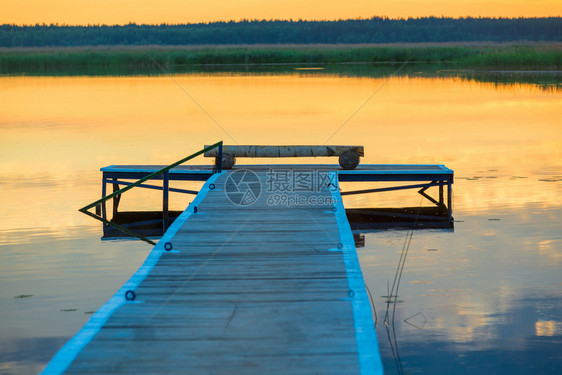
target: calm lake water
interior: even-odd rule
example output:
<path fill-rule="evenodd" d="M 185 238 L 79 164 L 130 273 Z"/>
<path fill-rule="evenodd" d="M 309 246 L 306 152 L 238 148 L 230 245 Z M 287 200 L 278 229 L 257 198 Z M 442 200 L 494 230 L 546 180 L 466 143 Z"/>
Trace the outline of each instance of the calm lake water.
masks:
<path fill-rule="evenodd" d="M 562 369 L 562 93 L 561 74 L 546 80 L 503 78 L 469 79 L 454 75 L 416 74 L 387 78 L 335 76 L 312 71 L 290 74 L 187 74 L 171 76 L 95 77 L 0 77 L 0 374 L 31 374 L 39 372 L 52 356 L 139 267 L 152 248 L 141 241 L 102 241 L 101 224 L 76 210 L 101 196 L 101 167 L 114 164 L 168 164 L 221 139 L 226 143 L 257 144 L 340 144 L 363 144 L 367 152 L 361 163 L 440 163 L 454 170 L 454 230 L 390 230 L 365 233 L 365 246 L 357 249 L 376 312 L 376 328 L 386 374 L 551 374 Z M 415 207 L 423 203 L 414 191 L 356 196 L 344 200 L 346 207 Z M 159 209 L 160 195 L 143 189 L 123 197 L 122 210 Z M 386 304 L 404 248 L 408 248 L 396 303 Z M 182 210 L 193 198 L 183 195 L 173 197 L 172 208 Z M 198 158 L 194 164 L 209 164 L 209 160 Z"/>

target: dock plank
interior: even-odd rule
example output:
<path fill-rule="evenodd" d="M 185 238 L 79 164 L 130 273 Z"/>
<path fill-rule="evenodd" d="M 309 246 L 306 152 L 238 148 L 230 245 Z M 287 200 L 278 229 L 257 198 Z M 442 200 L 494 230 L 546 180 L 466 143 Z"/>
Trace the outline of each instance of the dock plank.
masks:
<path fill-rule="evenodd" d="M 352 238 L 338 191 L 324 190 L 300 193 L 305 197 L 316 196 L 339 198 L 337 207 L 326 199 L 327 204 L 289 207 L 268 204 L 266 192 L 249 205 L 233 205 L 224 189 L 228 171 L 210 178 L 195 200 L 176 221 L 153 250 L 146 263 L 110 301 L 96 313 L 82 331 L 58 353 L 43 373 L 94 374 L 153 373 L 210 374 L 342 374 L 377 374 L 382 372 L 370 308 Z M 135 290 L 135 301 L 124 301 L 126 290 Z M 255 172 L 265 187 L 267 170 Z M 173 245 L 171 251 L 163 250 L 166 243 Z"/>

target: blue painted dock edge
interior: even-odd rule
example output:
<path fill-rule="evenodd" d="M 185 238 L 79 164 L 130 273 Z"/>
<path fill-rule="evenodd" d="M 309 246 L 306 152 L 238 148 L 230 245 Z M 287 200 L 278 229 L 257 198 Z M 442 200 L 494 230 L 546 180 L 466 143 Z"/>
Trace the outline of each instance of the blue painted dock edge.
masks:
<path fill-rule="evenodd" d="M 170 241 L 181 227 L 189 218 L 193 213 L 193 209 L 187 208 L 172 224 L 160 240 L 154 247 L 143 264 L 137 271 L 90 319 L 79 332 L 60 349 L 40 374 L 49 375 L 63 374 L 81 351 L 94 337 L 104 325 L 116 309 L 126 303 L 137 303 L 126 301 L 125 296 L 126 292 L 130 290 L 136 290 L 139 285 L 151 271 L 165 251 L 164 244 Z M 221 174 L 217 173 L 208 179 L 189 207 L 197 206 L 205 197 L 209 190 L 209 185 L 213 184 Z"/>
<path fill-rule="evenodd" d="M 333 249 L 342 252 L 349 289 L 348 297 L 352 306 L 360 374 L 382 374 L 383 370 L 372 316 L 370 300 L 368 296 L 359 262 L 352 233 L 345 212 L 341 195 L 338 190 L 332 190 L 331 194 L 336 208 L 335 215 L 339 231 L 341 248 Z M 193 213 L 192 207 L 199 205 L 209 191 L 209 186 L 216 181 L 220 174 L 215 174 L 207 180 L 199 193 L 191 204 L 174 222 L 150 253 L 144 263 L 139 269 L 113 296 L 109 301 L 98 310 L 78 333 L 59 350 L 41 374 L 61 374 L 65 372 L 79 354 L 97 334 L 115 311 L 125 303 L 141 303 L 126 301 L 125 293 L 130 290 L 135 290 L 151 271 L 165 251 L 164 244 L 172 239 Z M 331 180 L 336 177 L 338 172 L 333 171 Z"/>
<path fill-rule="evenodd" d="M 361 375 L 383 374 L 383 369 L 374 324 L 372 314 L 370 300 L 365 285 L 356 250 L 354 238 L 348 221 L 346 215 L 341 195 L 337 189 L 332 189 L 332 197 L 335 204 L 336 210 L 335 214 L 340 235 L 340 241 L 345 264 L 350 296 L 352 303 L 355 333 L 358 350 L 359 363 Z M 331 172 L 330 181 L 337 181 L 334 175 L 339 172 Z"/>

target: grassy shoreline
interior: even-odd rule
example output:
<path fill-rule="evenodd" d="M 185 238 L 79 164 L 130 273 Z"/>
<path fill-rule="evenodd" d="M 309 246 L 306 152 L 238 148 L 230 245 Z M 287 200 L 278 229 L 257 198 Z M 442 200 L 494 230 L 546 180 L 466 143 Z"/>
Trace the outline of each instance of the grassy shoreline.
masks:
<path fill-rule="evenodd" d="M 107 47 L 0 48 L 0 74 L 7 74 L 59 70 L 96 68 L 102 70 L 136 71 L 146 69 L 163 69 L 176 72 L 180 67 L 200 65 L 242 65 L 246 66 L 272 64 L 316 65 L 358 63 L 387 64 L 418 63 L 446 64 L 456 69 L 507 70 L 562 70 L 562 43 L 520 43 L 516 44 L 476 43 L 455 43 L 425 44 L 343 45 L 246 45 L 224 46 L 124 46 Z"/>

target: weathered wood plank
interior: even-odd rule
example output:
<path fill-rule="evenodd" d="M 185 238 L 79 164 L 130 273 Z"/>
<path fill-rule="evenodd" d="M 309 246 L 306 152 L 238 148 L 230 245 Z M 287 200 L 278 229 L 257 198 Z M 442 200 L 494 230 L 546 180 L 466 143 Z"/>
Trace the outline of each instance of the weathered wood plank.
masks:
<path fill-rule="evenodd" d="M 299 145 L 222 145 L 222 152 L 230 154 L 236 157 L 262 157 L 266 158 L 277 157 L 318 157 L 339 156 L 346 151 L 352 151 L 356 153 L 360 156 L 364 156 L 364 146 L 337 146 Z M 216 148 L 203 154 L 206 157 L 218 157 L 218 149 Z"/>
<path fill-rule="evenodd" d="M 341 202 L 335 211 L 331 205 L 287 207 L 267 205 L 265 196 L 248 206 L 237 206 L 229 201 L 223 189 L 226 173 L 206 183 L 207 188 L 172 226 L 170 230 L 156 246 L 144 265 L 112 300 L 96 314 L 62 355 L 58 354 L 44 373 L 95 374 L 153 373 L 222 374 L 348 374 L 382 373 L 368 302 L 354 248 L 351 233 L 341 234 L 341 220 L 346 220 Z M 135 291 L 136 300 L 127 302 L 123 297 L 128 287 Z M 325 190 L 304 194 L 328 197 L 339 193 Z M 365 334 L 376 344 L 365 347 Z M 267 171 L 256 173 L 265 184 Z M 163 250 L 165 242 L 172 245 L 170 251 Z M 365 349 L 374 360 L 366 361 Z M 215 184 L 215 190 L 207 189 L 211 182 Z"/>

